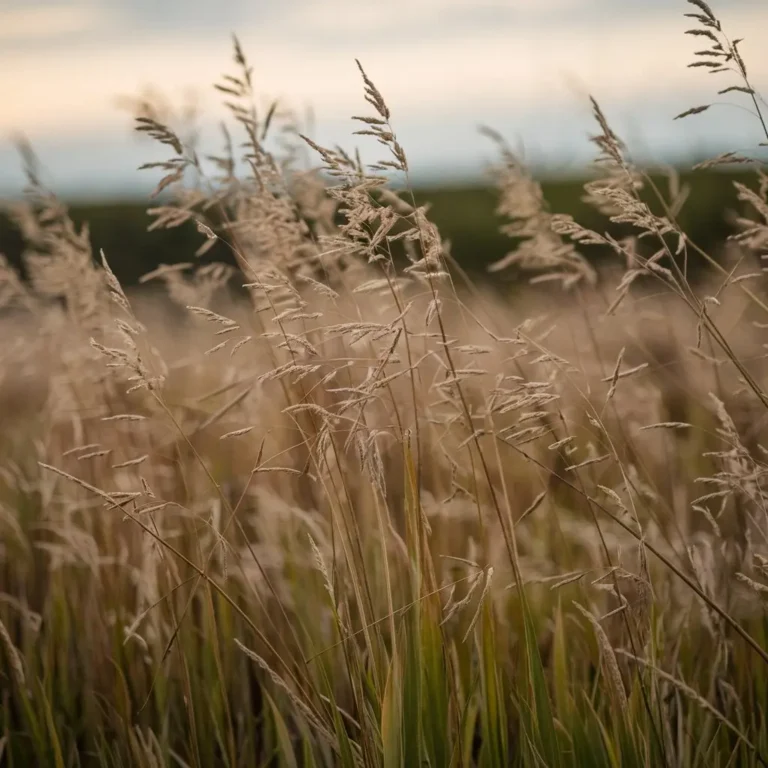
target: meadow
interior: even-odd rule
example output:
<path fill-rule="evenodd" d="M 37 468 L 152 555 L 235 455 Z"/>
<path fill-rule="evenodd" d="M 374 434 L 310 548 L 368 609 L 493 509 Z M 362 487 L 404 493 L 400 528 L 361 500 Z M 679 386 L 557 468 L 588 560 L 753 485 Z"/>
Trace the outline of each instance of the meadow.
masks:
<path fill-rule="evenodd" d="M 23 272 L 0 260 L 0 766 L 111 766 L 747 766 L 768 762 L 768 581 L 766 293 L 762 259 L 768 245 L 768 179 L 759 162 L 730 152 L 704 165 L 743 168 L 750 181 L 734 180 L 731 234 L 711 252 L 681 227 L 691 190 L 673 170 L 663 177 L 638 167 L 594 100 L 596 171 L 582 189 L 591 224 L 551 211 L 540 186 L 497 132 L 486 130 L 497 151 L 497 216 L 510 250 L 488 266 L 492 287 L 468 274 L 411 186 L 407 149 L 397 140 L 397 119 L 362 64 L 358 65 L 367 114 L 356 117 L 357 138 L 380 147 L 381 162 L 364 167 L 353 151 L 317 146 L 281 108 L 258 108 L 246 56 L 235 40 L 234 70 L 217 85 L 232 115 L 221 156 L 206 158 L 160 108 L 143 105 L 136 128 L 167 147 L 152 229 L 184 228 L 196 242 L 124 289 L 106 251 L 94 252 L 90 231 L 41 183 L 33 154 L 25 152 L 28 194 L 7 211 L 24 240 Z M 756 146 L 768 136 L 747 66 L 707 2 L 689 0 L 692 30 L 704 49 L 698 59 L 755 112 Z M 680 117 L 707 120 L 703 105 Z"/>

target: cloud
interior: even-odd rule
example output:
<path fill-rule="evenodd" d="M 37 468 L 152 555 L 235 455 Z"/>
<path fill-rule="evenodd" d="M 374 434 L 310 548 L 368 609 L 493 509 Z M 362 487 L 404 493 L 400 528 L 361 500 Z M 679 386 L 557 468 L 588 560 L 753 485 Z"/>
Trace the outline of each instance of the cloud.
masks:
<path fill-rule="evenodd" d="M 439 35 L 458 23 L 463 24 L 464 32 L 478 27 L 510 22 L 525 23 L 540 21 L 550 14 L 577 10 L 583 12 L 608 0 L 389 0 L 385 3 L 368 3 L 357 0 L 327 0 L 321 3 L 311 1 L 285 5 L 275 21 L 284 32 L 292 31 L 301 36 L 306 34 L 340 38 L 347 34 L 364 35 L 392 35 L 394 45 L 403 40 L 411 41 L 417 34 Z"/>
<path fill-rule="evenodd" d="M 333 45 L 294 37 L 282 31 L 281 21 L 241 30 L 241 41 L 252 59 L 258 89 L 298 107 L 313 105 L 320 121 L 359 113 L 363 104 L 359 76 L 352 60 L 358 56 L 389 102 L 396 119 L 414 120 L 437 113 L 474 125 L 502 104 L 519 114 L 584 101 L 586 92 L 642 110 L 645 103 L 679 100 L 680 112 L 702 96 L 730 84 L 687 68 L 694 42 L 684 38 L 685 20 L 666 11 L 649 12 L 628 22 L 615 10 L 598 25 L 586 19 L 579 25 L 551 22 L 522 30 L 509 22 L 483 29 L 443 29 L 428 15 L 412 25 L 423 32 L 404 42 L 383 34 L 362 44 L 355 34 L 339 33 Z M 61 55 L 23 49 L 0 52 L 0 69 L 8 73 L 0 118 L 0 134 L 22 129 L 32 136 L 65 136 L 87 131 L 128 129 L 129 120 L 115 106 L 116 96 L 132 94 L 151 83 L 174 95 L 194 87 L 206 96 L 201 107 L 215 107 L 214 95 L 209 85 L 224 70 L 231 71 L 229 41 L 224 35 L 184 33 L 148 35 L 140 30 L 125 31 L 118 37 L 100 36 Z M 731 7 L 725 19 L 735 35 L 768 26 L 768 7 Z M 747 38 L 742 49 L 756 85 L 768 85 L 768 62 L 758 43 Z M 391 0 L 395 11 L 406 13 L 407 0 Z M 355 23 L 376 23 L 362 10 Z M 421 0 L 413 6 L 435 6 L 439 0 Z M 550 4 L 573 3 L 577 0 L 536 0 Z M 379 12 L 380 4 L 352 3 L 358 5 Z M 461 0 L 440 0 L 459 7 Z M 522 0 L 509 0 L 522 7 Z"/>
<path fill-rule="evenodd" d="M 52 40 L 66 36 L 95 30 L 103 26 L 106 20 L 106 15 L 103 11 L 93 6 L 72 4 L 68 5 L 52 5 L 43 4 L 0 9 L 0 43 L 26 43 Z"/>
<path fill-rule="evenodd" d="M 357 16 L 352 31 L 337 31 L 332 39 L 311 32 L 310 26 L 285 30 L 280 14 L 269 15 L 258 24 L 236 26 L 253 68 L 257 91 L 298 109 L 312 104 L 317 119 L 315 137 L 322 143 L 360 144 L 365 158 L 377 145 L 349 138 L 353 128 L 348 116 L 366 111 L 354 58 L 358 56 L 390 105 L 395 127 L 415 168 L 437 173 L 441 169 L 470 173 L 488 157 L 488 147 L 475 135 L 478 122 L 491 124 L 524 143 L 529 156 L 540 163 L 580 165 L 592 155 L 585 139 L 592 128 L 586 94 L 594 94 L 631 147 L 647 157 L 667 157 L 752 146 L 759 139 L 748 110 L 717 106 L 701 118 L 673 123 L 672 115 L 710 99 L 747 106 L 738 94 L 716 97 L 716 90 L 735 83 L 724 76 L 710 77 L 687 67 L 697 41 L 683 37 L 687 21 L 666 6 L 627 17 L 623 11 L 636 0 L 610 1 L 598 22 L 584 12 L 585 0 L 578 0 L 580 17 L 564 22 L 565 11 L 537 24 L 448 25 L 428 14 L 409 16 L 410 35 L 405 41 L 376 27 L 362 35 L 364 13 Z M 134 181 L 133 169 L 141 162 L 155 158 L 156 149 L 131 137 L 129 116 L 116 107 L 116 96 L 136 94 L 150 83 L 175 96 L 196 88 L 205 118 L 204 136 L 210 136 L 222 111 L 211 83 L 233 69 L 229 36 L 211 29 L 146 29 L 122 23 L 118 34 L 84 35 L 78 45 L 0 46 L 0 69 L 5 73 L 0 114 L 0 136 L 22 129 L 39 149 L 59 189 L 101 189 L 110 184 L 118 191 Z M 726 8 L 724 21 L 732 35 L 748 34 L 742 49 L 755 85 L 764 91 L 768 83 L 768 61 L 750 31 L 768 27 L 768 6 L 743 5 Z M 0 186 L 20 187 L 15 157 L 0 144 Z M 402 13 L 405 0 L 391 0 Z M 540 0 L 551 4 L 572 0 Z M 461 0 L 440 0 L 460 6 Z M 413 0 L 430 4 L 439 0 Z"/>

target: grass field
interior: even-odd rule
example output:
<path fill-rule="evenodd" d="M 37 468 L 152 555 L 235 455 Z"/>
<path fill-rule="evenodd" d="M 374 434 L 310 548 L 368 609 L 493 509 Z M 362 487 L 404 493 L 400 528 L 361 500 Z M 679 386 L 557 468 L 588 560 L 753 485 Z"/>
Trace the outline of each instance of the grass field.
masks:
<path fill-rule="evenodd" d="M 242 177 L 231 153 L 206 162 L 150 109 L 137 126 L 168 147 L 163 203 L 152 214 L 158 229 L 182 226 L 195 237 L 191 247 L 141 278 L 146 290 L 126 290 L 68 209 L 40 184 L 28 156 L 29 195 L 9 212 L 24 241 L 24 276 L 0 263 L 0 765 L 17 766 L 719 766 L 764 765 L 768 759 L 768 582 L 766 293 L 761 259 L 768 243 L 768 177 L 752 162 L 752 184 L 734 186 L 740 217 L 713 253 L 682 229 L 688 192 L 673 173 L 664 183 L 633 165 L 595 102 L 597 173 L 584 187 L 586 219 L 552 213 L 537 183 L 498 137 L 497 208 L 501 233 L 514 246 L 489 266 L 493 286 L 476 282 L 453 256 L 438 226 L 410 190 L 408 159 L 383 96 L 360 67 L 370 117 L 357 118 L 365 140 L 380 142 L 383 161 L 367 169 L 342 150 L 309 145 L 321 170 L 303 170 L 292 162 L 304 141 L 280 113 L 256 114 L 246 58 L 236 44 L 235 71 L 222 85 L 249 163 Z M 706 2 L 691 0 L 710 61 L 732 64 L 740 97 L 752 97 L 746 67 Z"/>

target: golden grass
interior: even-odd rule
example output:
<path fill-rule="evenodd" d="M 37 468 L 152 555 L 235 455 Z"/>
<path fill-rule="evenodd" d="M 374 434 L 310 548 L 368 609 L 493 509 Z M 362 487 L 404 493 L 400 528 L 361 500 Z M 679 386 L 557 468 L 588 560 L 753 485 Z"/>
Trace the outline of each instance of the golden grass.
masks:
<path fill-rule="evenodd" d="M 139 126 L 173 151 L 160 186 L 173 196 L 155 209 L 158 226 L 197 225 L 202 248 L 221 238 L 234 252 L 238 269 L 200 261 L 147 276 L 166 285 L 169 302 L 127 293 L 58 201 L 41 187 L 30 163 L 30 198 L 15 211 L 27 241 L 28 284 L 3 269 L 4 340 L 0 346 L 0 642 L 1 754 L 13 765 L 617 765 L 763 764 L 768 754 L 765 596 L 767 581 L 765 323 L 758 256 L 766 241 L 766 183 L 741 193 L 755 215 L 706 284 L 691 285 L 686 268 L 702 255 L 675 225 L 676 198 L 643 204 L 637 191 L 650 180 L 632 163 L 595 102 L 603 172 L 586 193 L 609 220 L 631 225 L 635 234 L 619 242 L 547 211 L 537 185 L 501 140 L 500 212 L 519 245 L 497 268 L 534 272 L 533 286 L 513 301 L 468 281 L 424 209 L 412 203 L 407 153 L 397 140 L 383 95 L 360 67 L 372 116 L 356 118 L 384 148 L 385 159 L 368 170 L 342 150 L 317 147 L 325 173 L 298 169 L 298 129 L 278 108 L 256 114 L 245 55 L 236 44 L 237 73 L 222 84 L 249 155 L 243 177 L 231 152 L 207 166 L 177 131 L 146 112 Z M 616 267 L 598 272 L 578 250 L 583 243 L 603 245 Z M 714 29 L 708 5 L 696 1 L 705 29 Z M 387 184 L 390 171 L 404 183 L 396 191 Z"/>

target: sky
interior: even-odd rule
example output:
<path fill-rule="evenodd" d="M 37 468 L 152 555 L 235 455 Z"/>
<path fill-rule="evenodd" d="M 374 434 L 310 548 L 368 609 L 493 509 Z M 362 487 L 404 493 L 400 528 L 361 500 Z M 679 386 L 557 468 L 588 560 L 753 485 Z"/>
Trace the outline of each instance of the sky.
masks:
<path fill-rule="evenodd" d="M 682 14 L 696 9 L 680 0 L 308 0 L 0 0 L 0 194 L 16 194 L 24 184 L 12 138 L 22 132 L 38 152 L 49 184 L 60 193 L 81 198 L 145 194 L 157 179 L 135 168 L 164 154 L 135 134 L 123 101 L 153 86 L 178 104 L 193 98 L 201 111 L 204 142 L 224 113 L 212 84 L 231 67 L 231 33 L 236 32 L 252 65 L 257 89 L 265 103 L 274 97 L 303 114 L 312 110 L 312 136 L 321 143 L 367 147 L 349 117 L 367 109 L 354 59 L 359 58 L 389 104 L 395 129 L 407 152 L 416 180 L 477 179 L 495 154 L 477 127 L 490 124 L 523 151 L 530 164 L 556 172 L 578 172 L 592 157 L 588 94 L 594 95 L 637 159 L 676 162 L 728 150 L 749 151 L 760 141 L 759 126 L 744 95 L 716 96 L 716 91 L 736 82 L 687 67 L 698 41 L 683 34 L 689 23 Z M 767 0 L 709 0 L 731 37 L 745 37 L 742 50 L 755 84 L 768 94 L 768 58 L 762 54 L 768 27 Z M 679 122 L 671 119 L 686 108 L 716 100 L 715 106 L 703 115 Z"/>

